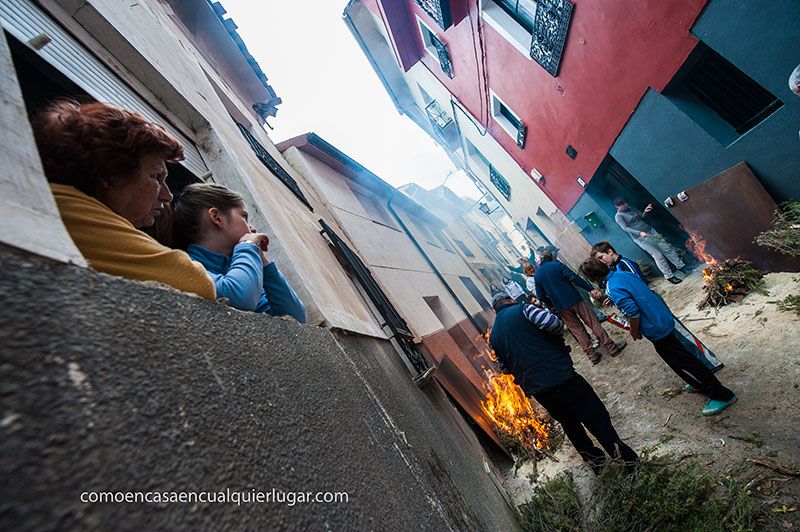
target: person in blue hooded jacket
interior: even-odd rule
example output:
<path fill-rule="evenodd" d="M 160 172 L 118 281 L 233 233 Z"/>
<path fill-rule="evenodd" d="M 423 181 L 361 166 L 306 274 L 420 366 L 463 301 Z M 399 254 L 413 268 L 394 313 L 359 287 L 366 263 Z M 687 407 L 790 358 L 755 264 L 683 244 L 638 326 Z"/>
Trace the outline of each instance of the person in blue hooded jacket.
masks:
<path fill-rule="evenodd" d="M 502 371 L 513 375 L 515 381 L 527 395 L 535 398 L 562 427 L 567 437 L 585 462 L 597 473 L 609 458 L 622 461 L 629 466 L 638 460 L 637 454 L 621 439 L 612 425 L 609 413 L 589 383 L 575 371 L 570 354 L 570 347 L 566 345 L 563 335 L 564 325 L 558 317 L 540 304 L 517 303 L 507 293 L 499 292 L 493 295 L 492 303 L 496 316 L 489 338 L 489 343 L 494 351 Z M 587 434 L 588 429 L 607 454 L 593 443 Z"/>
<path fill-rule="evenodd" d="M 708 395 L 708 402 L 702 410 L 703 415 L 716 415 L 736 402 L 737 398 L 735 394 L 721 383 L 709 368 L 688 351 L 676 331 L 675 318 L 665 302 L 655 293 L 634 273 L 610 269 L 603 261 L 595 258 L 588 258 L 582 263 L 580 271 L 595 282 L 606 281 L 606 294 L 627 318 L 630 325 L 630 334 L 634 341 L 645 337 L 651 341 L 656 351 L 668 366 L 694 390 Z"/>
<path fill-rule="evenodd" d="M 191 258 L 203 264 L 215 284 L 217 296 L 228 299 L 231 306 L 240 310 L 251 311 L 277 316 L 288 315 L 302 323 L 306 322 L 305 307 L 283 276 L 274 262 L 268 260 L 265 255 L 269 242 L 268 235 L 258 232 L 250 225 L 242 196 L 221 185 L 206 183 L 189 184 L 175 200 L 173 207 L 173 223 L 176 240 L 184 246 Z"/>

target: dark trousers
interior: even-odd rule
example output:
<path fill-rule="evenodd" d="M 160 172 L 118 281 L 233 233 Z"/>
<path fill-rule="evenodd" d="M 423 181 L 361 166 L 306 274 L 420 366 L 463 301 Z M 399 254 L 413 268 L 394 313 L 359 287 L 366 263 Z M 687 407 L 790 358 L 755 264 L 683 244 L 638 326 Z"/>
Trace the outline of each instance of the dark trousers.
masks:
<path fill-rule="evenodd" d="M 622 441 L 612 425 L 609 413 L 593 389 L 581 375 L 576 374 L 570 380 L 552 389 L 532 394 L 534 398 L 547 410 L 551 417 L 560 423 L 567 437 L 583 459 L 596 471 L 606 458 L 602 450 L 597 448 L 587 434 L 585 428 L 594 436 L 610 457 L 622 459 L 626 462 L 635 462 L 639 456 Z"/>
<path fill-rule="evenodd" d="M 674 330 L 666 337 L 660 340 L 652 342 L 656 351 L 669 367 L 686 382 L 702 392 L 707 394 L 711 400 L 728 401 L 734 396 L 733 392 L 724 386 L 710 370 L 684 347 L 676 335 Z"/>

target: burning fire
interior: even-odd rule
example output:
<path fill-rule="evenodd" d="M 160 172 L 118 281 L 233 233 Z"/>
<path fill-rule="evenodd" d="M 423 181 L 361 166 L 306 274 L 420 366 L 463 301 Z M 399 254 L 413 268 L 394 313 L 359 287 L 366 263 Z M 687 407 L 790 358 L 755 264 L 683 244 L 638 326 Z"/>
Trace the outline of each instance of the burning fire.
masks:
<path fill-rule="evenodd" d="M 704 261 L 708 265 L 702 272 L 706 286 L 714 281 L 713 269 L 720 264 L 711 254 L 706 251 L 706 245 L 705 240 L 696 233 L 688 229 L 689 237 L 685 243 L 687 250 L 700 260 Z M 728 283 L 727 291 L 732 291 L 733 287 Z"/>
<path fill-rule="evenodd" d="M 538 418 L 529 399 L 521 388 L 515 383 L 512 375 L 500 373 L 491 368 L 484 367 L 484 373 L 487 377 L 486 390 L 486 400 L 481 402 L 482 408 L 493 422 L 499 434 L 511 438 L 530 454 L 534 455 L 536 451 L 545 452 L 551 450 L 552 444 L 549 423 Z M 497 358 L 494 352 L 488 344 L 489 330 L 483 336 L 487 346 L 485 354 L 490 361 L 496 362 Z"/>

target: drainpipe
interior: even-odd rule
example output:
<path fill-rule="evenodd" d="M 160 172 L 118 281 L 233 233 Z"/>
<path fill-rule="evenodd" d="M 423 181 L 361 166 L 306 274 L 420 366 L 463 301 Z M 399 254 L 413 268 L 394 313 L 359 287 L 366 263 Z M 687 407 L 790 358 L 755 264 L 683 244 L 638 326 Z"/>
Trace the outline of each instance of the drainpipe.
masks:
<path fill-rule="evenodd" d="M 473 325 L 477 331 L 482 332 L 481 327 L 461 301 L 430 258 L 408 228 L 401 218 L 392 207 L 394 197 L 392 193 L 387 203 L 387 208 L 409 238 L 443 285 L 469 320 Z"/>

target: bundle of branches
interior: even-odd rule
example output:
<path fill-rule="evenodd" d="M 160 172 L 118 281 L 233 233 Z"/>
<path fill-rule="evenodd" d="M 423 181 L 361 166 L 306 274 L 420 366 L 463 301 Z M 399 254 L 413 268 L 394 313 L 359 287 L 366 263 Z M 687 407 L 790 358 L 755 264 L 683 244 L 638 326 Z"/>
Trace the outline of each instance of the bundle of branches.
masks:
<path fill-rule="evenodd" d="M 782 204 L 779 209 L 775 212 L 773 223 L 773 228 L 758 235 L 755 240 L 757 244 L 791 256 L 800 256 L 800 201 L 790 201 Z"/>
<path fill-rule="evenodd" d="M 751 291 L 767 295 L 765 288 L 764 273 L 748 261 L 737 258 L 718 262 L 707 267 L 703 272 L 705 279 L 704 296 L 698 305 L 698 310 L 710 306 L 717 308 L 730 303 L 739 302 Z"/>

